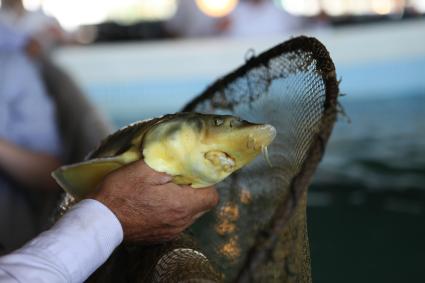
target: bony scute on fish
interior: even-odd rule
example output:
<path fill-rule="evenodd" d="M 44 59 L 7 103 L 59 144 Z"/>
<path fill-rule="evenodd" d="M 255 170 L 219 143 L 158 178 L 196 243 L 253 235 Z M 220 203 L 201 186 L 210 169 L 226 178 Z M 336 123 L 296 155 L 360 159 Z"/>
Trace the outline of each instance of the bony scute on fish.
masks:
<path fill-rule="evenodd" d="M 259 154 L 263 152 L 268 162 L 266 147 L 272 142 L 276 134 L 276 130 L 273 126 L 265 124 L 255 124 L 230 115 L 212 115 L 196 113 L 178 113 L 136 123 L 120 130 L 105 139 L 100 146 L 88 156 L 87 161 L 68 166 L 64 166 L 53 172 L 53 176 L 56 180 L 68 193 L 77 198 L 81 198 L 93 191 L 101 181 L 106 174 L 136 160 L 143 159 L 152 169 L 171 175 L 176 184 L 190 185 L 194 188 L 200 188 L 216 184 L 251 161 Z"/>

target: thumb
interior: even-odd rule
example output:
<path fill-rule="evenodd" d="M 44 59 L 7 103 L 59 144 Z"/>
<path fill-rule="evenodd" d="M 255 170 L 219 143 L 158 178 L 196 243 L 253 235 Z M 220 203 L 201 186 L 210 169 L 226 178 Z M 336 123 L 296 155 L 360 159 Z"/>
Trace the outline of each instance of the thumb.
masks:
<path fill-rule="evenodd" d="M 192 212 L 196 214 L 194 215 L 200 214 L 199 216 L 203 215 L 199 213 L 201 213 L 207 211 L 211 209 L 218 204 L 219 200 L 219 195 L 215 187 L 206 187 L 208 188 L 196 189 L 192 189 L 191 187 L 192 192 L 190 197 L 192 209 Z"/>

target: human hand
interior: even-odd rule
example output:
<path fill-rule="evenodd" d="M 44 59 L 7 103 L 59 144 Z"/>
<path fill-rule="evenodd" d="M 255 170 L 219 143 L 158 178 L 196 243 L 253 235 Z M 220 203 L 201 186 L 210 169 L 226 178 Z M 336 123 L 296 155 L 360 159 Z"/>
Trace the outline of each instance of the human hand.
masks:
<path fill-rule="evenodd" d="M 117 217 L 122 225 L 125 241 L 152 243 L 170 240 L 176 237 L 204 213 L 214 207 L 219 201 L 218 194 L 214 187 L 199 189 L 194 189 L 188 186 L 181 186 L 171 183 L 171 176 L 164 173 L 156 172 L 142 161 L 137 161 L 109 174 L 103 181 L 98 191 L 89 197 L 98 200 L 107 206 Z"/>
<path fill-rule="evenodd" d="M 27 149 L 4 139 L 0 138 L 0 173 L 6 174 L 19 184 L 27 188 L 39 191 L 57 191 L 58 189 L 56 182 L 50 176 L 50 172 L 62 164 L 59 159 L 51 154 L 38 152 Z"/>
<path fill-rule="evenodd" d="M 25 52 L 32 58 L 38 58 L 42 53 L 42 48 L 40 43 L 34 38 L 30 38 L 25 46 Z"/>

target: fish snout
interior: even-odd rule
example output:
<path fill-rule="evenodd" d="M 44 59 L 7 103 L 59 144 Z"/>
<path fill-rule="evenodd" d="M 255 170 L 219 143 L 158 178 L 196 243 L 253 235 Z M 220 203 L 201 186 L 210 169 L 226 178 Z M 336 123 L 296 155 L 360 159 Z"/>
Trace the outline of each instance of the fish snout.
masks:
<path fill-rule="evenodd" d="M 272 125 L 266 124 L 265 125 L 261 125 L 256 128 L 254 132 L 250 135 L 248 141 L 249 147 L 253 147 L 257 150 L 261 150 L 263 148 L 267 146 L 273 141 L 276 136 L 276 130 Z"/>
<path fill-rule="evenodd" d="M 266 146 L 267 145 L 268 145 L 273 141 L 276 136 L 277 133 L 276 128 L 269 124 L 266 124 L 261 127 L 261 128 L 267 142 Z"/>

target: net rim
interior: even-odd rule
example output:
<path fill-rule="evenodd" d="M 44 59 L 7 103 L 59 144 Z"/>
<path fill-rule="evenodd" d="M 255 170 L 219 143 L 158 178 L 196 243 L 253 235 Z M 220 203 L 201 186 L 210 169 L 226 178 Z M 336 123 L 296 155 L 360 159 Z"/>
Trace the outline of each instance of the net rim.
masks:
<path fill-rule="evenodd" d="M 243 76 L 252 69 L 257 67 L 266 65 L 274 58 L 280 55 L 291 51 L 298 50 L 311 53 L 313 59 L 317 60 L 316 71 L 321 73 L 325 80 L 326 95 L 325 104 L 325 110 L 335 103 L 338 95 L 338 87 L 336 79 L 336 73 L 334 64 L 325 46 L 317 39 L 313 37 L 302 36 L 298 36 L 275 46 L 257 56 L 253 56 L 247 60 L 244 64 L 225 76 L 217 79 L 214 83 L 208 86 L 204 91 L 189 102 L 183 107 L 182 112 L 191 112 L 199 103 L 212 98 L 218 89 L 223 89 L 237 78 Z"/>

